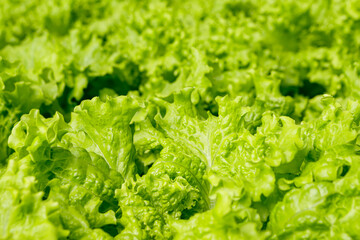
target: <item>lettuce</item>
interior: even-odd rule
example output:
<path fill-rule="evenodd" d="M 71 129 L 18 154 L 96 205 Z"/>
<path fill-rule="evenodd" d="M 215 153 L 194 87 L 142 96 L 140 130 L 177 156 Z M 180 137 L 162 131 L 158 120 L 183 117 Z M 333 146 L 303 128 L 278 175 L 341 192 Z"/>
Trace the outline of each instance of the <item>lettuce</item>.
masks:
<path fill-rule="evenodd" d="M 177 0 L 90 0 L 28 0 L 24 1 L 2 0 L 0 7 L 0 239 L 337 239 L 360 239 L 360 81 L 359 58 L 360 37 L 359 24 L 360 14 L 359 1 L 321 1 Z"/>

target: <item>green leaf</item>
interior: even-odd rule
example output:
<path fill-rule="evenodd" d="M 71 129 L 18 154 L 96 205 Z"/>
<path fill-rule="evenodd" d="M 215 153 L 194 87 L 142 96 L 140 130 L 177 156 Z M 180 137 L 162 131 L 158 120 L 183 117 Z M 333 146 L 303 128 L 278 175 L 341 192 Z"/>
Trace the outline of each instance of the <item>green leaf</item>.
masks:
<path fill-rule="evenodd" d="M 93 239 L 109 239 L 110 235 L 103 231 L 102 227 L 116 224 L 115 212 L 118 208 L 116 199 L 114 197 L 116 189 L 120 188 L 125 176 L 131 179 L 135 166 L 133 155 L 132 132 L 129 124 L 138 107 L 134 100 L 126 97 L 119 97 L 102 102 L 98 98 L 85 102 L 74 111 L 72 120 L 69 124 L 64 121 L 62 115 L 57 113 L 53 118 L 44 119 L 37 110 L 33 110 L 27 115 L 23 115 L 20 122 L 16 124 L 9 139 L 9 146 L 15 150 L 15 156 L 22 162 L 26 162 L 28 167 L 27 173 L 36 178 L 36 190 L 47 192 L 46 200 L 55 202 L 61 207 L 60 218 L 64 228 L 70 230 L 70 239 L 88 238 Z M 99 140 L 104 140 L 111 148 L 106 145 L 98 146 Z M 115 113 L 114 117 L 108 118 L 110 114 Z"/>
<path fill-rule="evenodd" d="M 68 124 L 74 129 L 63 137 L 63 142 L 69 146 L 77 147 L 81 147 L 85 149 L 90 153 L 94 153 L 102 157 L 106 162 L 109 168 L 118 171 L 125 179 L 134 176 L 135 170 L 135 164 L 133 160 L 134 154 L 134 150 L 132 142 L 132 129 L 129 125 L 134 115 L 139 108 L 135 100 L 127 97 L 118 97 L 116 98 L 111 98 L 103 102 L 98 98 L 94 98 L 90 100 L 83 101 L 79 106 L 75 108 L 71 116 L 71 122 Z"/>
<path fill-rule="evenodd" d="M 31 170 L 29 166 L 29 159 L 21 161 L 13 158 L 9 162 L 6 171 L 0 178 L 0 195 L 2 199 L 0 206 L 1 215 L 0 220 L 0 237 L 4 239 L 18 239 L 22 238 L 27 239 L 37 238 L 52 239 L 65 239 L 69 235 L 69 231 L 64 229 L 61 223 L 60 213 L 61 208 L 57 202 L 49 200 L 43 202 L 44 193 L 38 190 L 36 186 L 36 180 L 33 176 L 28 174 Z"/>

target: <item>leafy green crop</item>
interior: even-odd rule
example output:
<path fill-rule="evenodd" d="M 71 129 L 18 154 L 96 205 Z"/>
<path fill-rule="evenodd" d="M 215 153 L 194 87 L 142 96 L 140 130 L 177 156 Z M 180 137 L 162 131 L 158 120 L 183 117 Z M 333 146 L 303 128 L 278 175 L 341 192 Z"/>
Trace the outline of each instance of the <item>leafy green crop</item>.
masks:
<path fill-rule="evenodd" d="M 1 0 L 0 8 L 0 239 L 227 239 L 231 240 L 246 239 L 360 239 L 360 0 L 322 0 L 316 1 L 276 0 Z"/>

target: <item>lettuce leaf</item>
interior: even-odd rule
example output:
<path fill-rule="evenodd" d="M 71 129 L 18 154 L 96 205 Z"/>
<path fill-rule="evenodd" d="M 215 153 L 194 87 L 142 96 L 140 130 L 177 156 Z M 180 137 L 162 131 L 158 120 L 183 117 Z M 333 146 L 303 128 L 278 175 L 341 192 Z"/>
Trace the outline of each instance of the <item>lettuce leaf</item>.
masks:
<path fill-rule="evenodd" d="M 52 118 L 47 119 L 40 115 L 38 110 L 33 110 L 27 115 L 23 115 L 20 122 L 16 124 L 9 138 L 9 146 L 16 152 L 12 155 L 29 168 L 26 173 L 34 179 L 34 190 L 46 192 L 45 201 L 50 201 L 55 203 L 63 210 L 59 213 L 63 228 L 70 231 L 69 238 L 110 239 L 110 235 L 100 228 L 109 225 L 116 225 L 115 213 L 118 209 L 115 197 L 115 189 L 119 189 L 126 178 L 132 179 L 135 166 L 133 159 L 132 133 L 129 124 L 137 108 L 136 102 L 130 98 L 124 97 L 119 97 L 102 102 L 98 97 L 84 103 L 75 110 L 70 123 L 66 123 L 61 114 L 57 114 Z M 104 138 L 115 146 L 112 148 L 104 147 L 98 143 Z M 108 120 L 109 114 L 115 114 L 120 117 Z M 122 168 L 123 164 L 128 168 Z M 116 146 L 118 150 L 114 151 Z"/>

